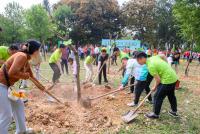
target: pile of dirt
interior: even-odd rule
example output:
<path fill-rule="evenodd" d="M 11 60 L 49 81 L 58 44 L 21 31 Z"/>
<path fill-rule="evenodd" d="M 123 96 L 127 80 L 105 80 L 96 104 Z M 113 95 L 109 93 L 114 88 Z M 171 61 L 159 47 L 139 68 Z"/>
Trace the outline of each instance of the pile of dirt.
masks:
<path fill-rule="evenodd" d="M 122 92 L 118 94 L 116 98 L 112 98 L 106 97 L 104 99 L 100 99 L 92 102 L 92 108 L 88 109 L 84 109 L 82 106 L 77 103 L 75 99 L 75 95 L 73 91 L 73 86 L 57 85 L 51 92 L 64 102 L 67 102 L 68 105 L 63 105 L 52 102 L 48 102 L 47 97 L 42 94 L 39 90 L 35 89 L 30 93 L 32 95 L 32 99 L 26 106 L 26 116 L 29 127 L 33 128 L 37 131 L 48 133 L 52 133 L 57 134 L 66 132 L 85 133 L 98 133 L 105 130 L 109 130 L 118 131 L 122 123 L 120 116 L 122 112 L 128 111 L 126 104 L 133 98 L 130 96 L 128 96 Z M 105 86 L 96 86 L 96 87 L 85 89 L 82 92 L 83 97 L 90 96 L 95 96 L 100 95 L 109 91 L 111 91 L 103 87 Z"/>

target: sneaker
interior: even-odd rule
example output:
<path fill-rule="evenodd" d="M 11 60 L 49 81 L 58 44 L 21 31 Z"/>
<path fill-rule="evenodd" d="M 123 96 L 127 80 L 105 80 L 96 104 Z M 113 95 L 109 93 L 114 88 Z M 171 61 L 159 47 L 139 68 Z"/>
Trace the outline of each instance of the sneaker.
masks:
<path fill-rule="evenodd" d="M 145 117 L 152 119 L 158 119 L 159 117 L 159 115 L 157 115 L 154 113 L 147 113 L 149 114 L 145 114 Z"/>
<path fill-rule="evenodd" d="M 176 118 L 179 117 L 177 113 L 178 112 L 168 111 L 168 114 Z"/>
<path fill-rule="evenodd" d="M 130 107 L 135 107 L 139 105 L 137 104 L 136 104 L 133 102 L 129 103 L 126 105 Z"/>
<path fill-rule="evenodd" d="M 31 128 L 27 128 L 25 134 L 36 134 L 36 132 Z"/>

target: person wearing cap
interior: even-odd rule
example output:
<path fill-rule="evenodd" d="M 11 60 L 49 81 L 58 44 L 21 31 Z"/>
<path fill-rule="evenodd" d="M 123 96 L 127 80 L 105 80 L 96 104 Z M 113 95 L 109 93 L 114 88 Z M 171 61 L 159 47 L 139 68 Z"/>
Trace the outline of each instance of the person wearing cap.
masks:
<path fill-rule="evenodd" d="M 52 81 L 54 83 L 59 82 L 59 79 L 61 75 L 61 65 L 60 65 L 62 53 L 65 51 L 65 46 L 64 44 L 60 44 L 59 48 L 54 51 L 50 57 L 49 62 L 49 64 L 52 70 L 53 70 L 53 74 Z"/>
<path fill-rule="evenodd" d="M 106 48 L 102 48 L 101 50 L 101 54 L 99 55 L 98 62 L 98 71 L 97 71 L 99 74 L 98 78 L 99 80 L 99 84 L 101 85 L 102 73 L 103 71 L 104 81 L 106 83 L 108 83 L 106 71 L 107 69 L 107 64 L 106 63 L 109 57 L 109 54 L 108 56 Z"/>
<path fill-rule="evenodd" d="M 12 55 L 16 53 L 19 49 L 16 45 L 11 45 L 10 47 L 2 46 L 0 46 L 0 68 L 8 58 Z"/>
<path fill-rule="evenodd" d="M 9 126 L 12 121 L 12 117 L 14 117 L 16 125 L 16 130 L 15 134 L 20 134 L 24 133 L 28 134 L 29 133 L 33 133 L 32 129 L 29 129 L 26 127 L 25 120 L 24 104 L 22 100 L 19 100 L 21 99 L 15 101 L 8 98 L 8 90 L 10 86 L 12 86 L 21 79 L 27 79 L 31 78 L 35 80 L 37 83 L 41 83 L 33 76 L 33 74 L 30 67 L 29 60 L 36 57 L 39 53 L 39 51 L 41 44 L 38 42 L 34 40 L 28 40 L 26 44 L 27 49 L 24 50 L 16 53 L 12 55 L 9 59 L 5 61 L 3 65 L 0 69 L 0 103 L 0 134 L 8 134 L 8 130 Z M 41 86 L 42 87 L 37 87 L 42 90 L 46 88 Z"/>
<path fill-rule="evenodd" d="M 129 58 L 125 56 L 123 57 L 122 58 L 122 64 L 126 67 L 126 71 L 124 77 L 123 77 L 121 86 L 118 88 L 122 89 L 126 86 L 128 82 L 130 77 L 134 77 L 135 82 L 131 82 L 130 84 L 134 84 L 136 85 L 131 88 L 132 93 L 133 91 L 134 93 L 134 101 L 130 103 L 126 104 L 131 107 L 136 106 L 137 106 L 140 98 L 140 96 L 144 89 L 145 89 L 147 94 L 151 91 L 150 90 L 149 86 L 152 80 L 152 78 L 149 84 L 149 80 L 146 79 L 151 77 L 148 77 L 148 70 L 146 66 L 147 65 L 142 65 L 138 64 L 137 60 L 135 59 L 127 59 Z M 149 95 L 148 99 L 151 104 L 152 102 L 152 97 L 150 96 Z"/>
<path fill-rule="evenodd" d="M 152 57 L 147 59 L 147 55 L 145 53 L 141 52 L 137 54 L 137 60 L 140 65 L 142 65 L 146 64 L 148 69 L 150 73 L 154 78 L 155 80 L 155 84 L 152 89 L 153 91 L 157 91 L 156 92 L 154 96 L 154 100 L 153 111 L 154 112 L 146 114 L 145 116 L 152 119 L 156 119 L 160 117 L 159 116 L 163 101 L 165 98 L 167 96 L 171 106 L 171 111 L 167 112 L 172 116 L 175 117 L 178 117 L 177 110 L 177 102 L 175 94 L 175 89 L 176 83 L 178 80 L 178 78 L 175 71 L 172 68 L 167 62 L 166 57 L 165 59 L 162 55 L 152 56 Z"/>
<path fill-rule="evenodd" d="M 84 63 L 84 66 L 86 70 L 85 82 L 87 82 L 92 81 L 93 73 L 93 67 L 92 66 L 96 59 L 96 54 L 92 54 L 92 55 L 87 56 Z"/>

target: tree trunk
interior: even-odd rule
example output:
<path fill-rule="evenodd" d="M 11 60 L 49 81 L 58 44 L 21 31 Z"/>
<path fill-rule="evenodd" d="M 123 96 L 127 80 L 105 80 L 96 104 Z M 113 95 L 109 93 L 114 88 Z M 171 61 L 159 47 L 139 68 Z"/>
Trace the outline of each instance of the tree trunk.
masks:
<path fill-rule="evenodd" d="M 70 46 L 70 48 L 74 53 L 77 66 L 76 70 L 77 68 L 77 78 L 76 82 L 77 90 L 77 101 L 79 102 L 81 98 L 81 93 L 80 80 L 80 65 L 78 53 L 74 47 L 70 45 L 69 48 Z"/>

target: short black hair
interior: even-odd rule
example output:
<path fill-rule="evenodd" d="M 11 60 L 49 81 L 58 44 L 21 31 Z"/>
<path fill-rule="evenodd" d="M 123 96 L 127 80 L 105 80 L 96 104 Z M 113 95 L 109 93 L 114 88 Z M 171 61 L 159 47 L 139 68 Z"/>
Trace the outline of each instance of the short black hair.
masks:
<path fill-rule="evenodd" d="M 13 44 L 9 46 L 9 50 L 14 51 L 12 50 L 17 50 L 18 52 L 19 49 L 17 45 Z"/>
<path fill-rule="evenodd" d="M 113 52 L 115 52 L 120 51 L 118 47 L 115 47 L 113 50 Z"/>
<path fill-rule="evenodd" d="M 59 48 L 65 48 L 66 46 L 64 44 L 60 44 Z"/>
<path fill-rule="evenodd" d="M 137 60 L 139 58 L 147 58 L 147 54 L 143 52 L 138 52 L 136 56 Z"/>

